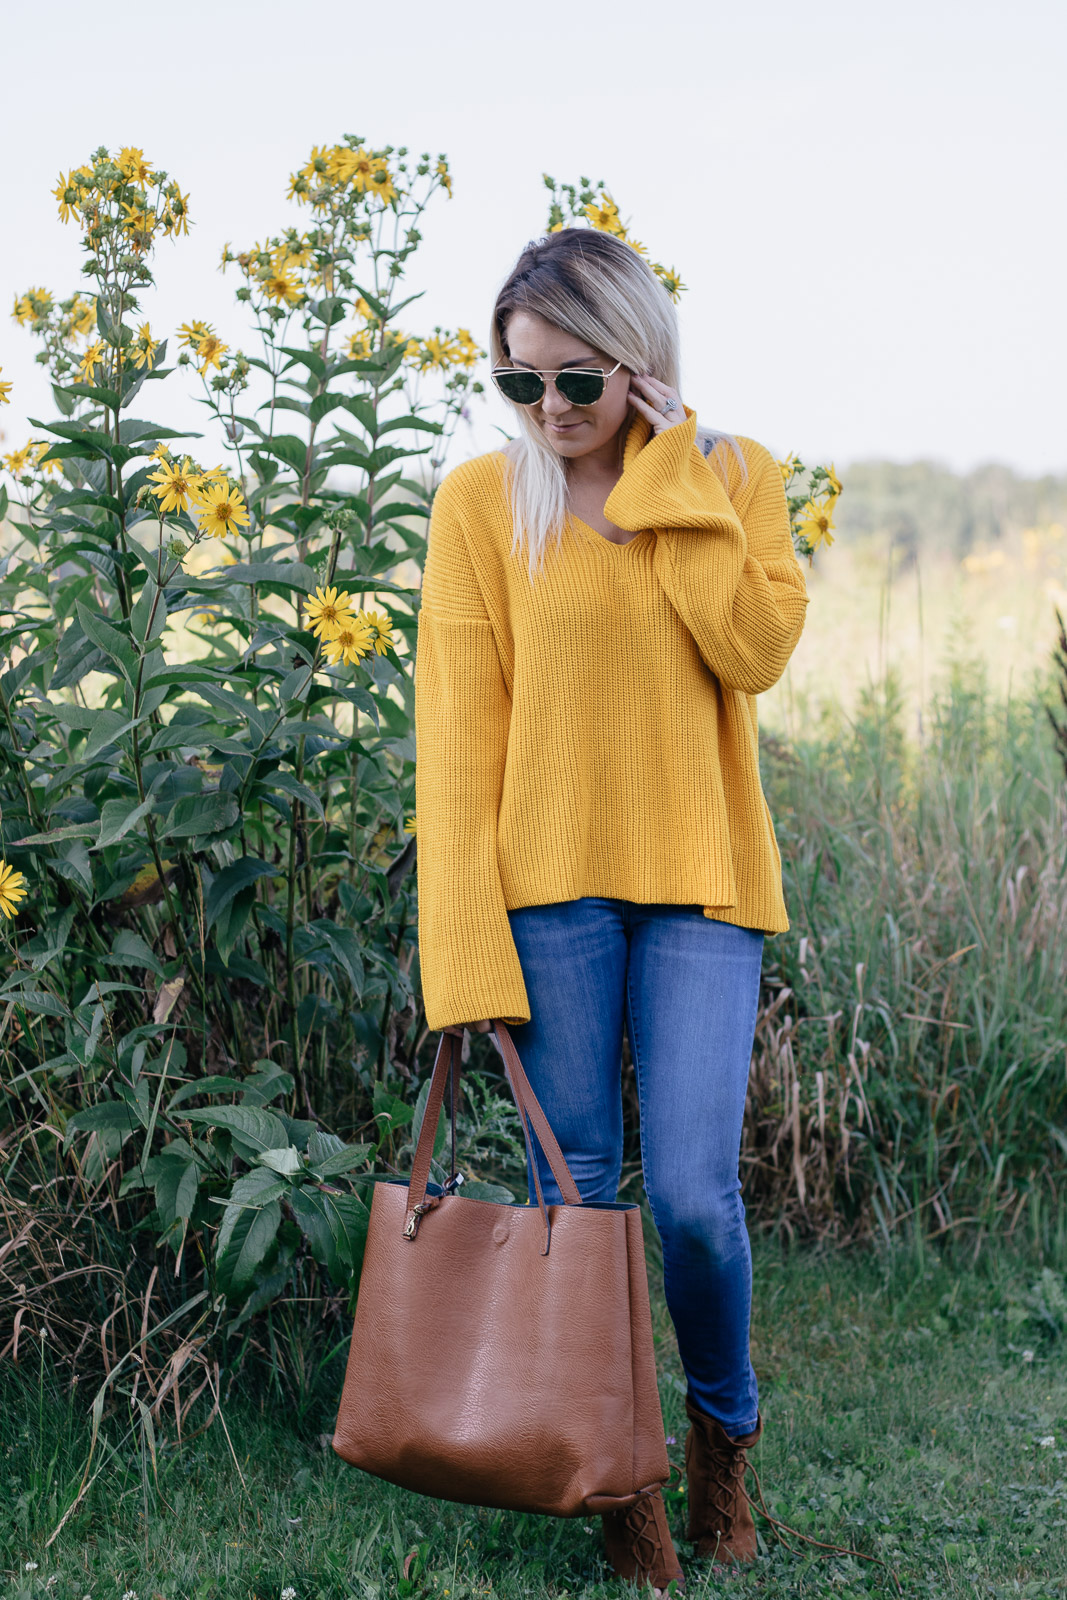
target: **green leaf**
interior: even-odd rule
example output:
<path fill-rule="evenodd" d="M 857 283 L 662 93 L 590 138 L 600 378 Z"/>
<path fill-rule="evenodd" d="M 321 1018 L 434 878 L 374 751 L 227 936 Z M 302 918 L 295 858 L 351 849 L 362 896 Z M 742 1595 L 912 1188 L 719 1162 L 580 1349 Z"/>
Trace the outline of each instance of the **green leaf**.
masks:
<path fill-rule="evenodd" d="M 338 393 L 326 393 L 318 396 L 312 401 L 308 409 L 309 418 L 313 425 L 320 423 L 332 410 L 345 406 L 347 397 Z"/>
<path fill-rule="evenodd" d="M 166 625 L 168 615 L 165 596 L 159 593 L 153 576 L 149 573 L 131 613 L 130 624 L 133 638 L 144 643 L 160 637 Z"/>
<path fill-rule="evenodd" d="M 226 1129 L 242 1145 L 250 1151 L 252 1157 L 268 1149 L 283 1149 L 290 1143 L 286 1127 L 274 1113 L 263 1108 L 243 1106 L 216 1106 L 205 1108 L 195 1108 L 184 1112 L 183 1119 Z"/>
<path fill-rule="evenodd" d="M 108 1100 L 97 1104 L 76 1113 L 68 1119 L 64 1131 L 63 1150 L 68 1150 L 76 1133 L 116 1130 L 125 1134 L 131 1133 L 141 1126 L 140 1119 L 132 1107 L 119 1100 Z"/>
<path fill-rule="evenodd" d="M 255 903 L 255 887 L 248 887 L 236 894 L 225 909 L 217 919 L 215 925 L 215 940 L 218 953 L 223 962 L 229 962 L 233 950 L 244 929 Z"/>
<path fill-rule="evenodd" d="M 154 1195 L 164 1230 L 169 1228 L 179 1219 L 187 1221 L 191 1218 L 199 1184 L 199 1168 L 196 1161 L 171 1159 L 162 1164 L 154 1185 Z"/>
<path fill-rule="evenodd" d="M 82 840 L 74 840 L 69 842 L 53 860 L 53 870 L 69 880 L 78 884 L 91 899 L 93 895 L 92 871 L 87 847 Z"/>
<path fill-rule="evenodd" d="M 319 576 L 310 566 L 297 562 L 258 562 L 254 563 L 236 563 L 226 569 L 224 582 L 268 586 L 266 592 L 277 591 L 285 594 L 294 590 L 310 594 L 321 581 Z"/>
<path fill-rule="evenodd" d="M 64 825 L 49 831 L 38 833 L 8 841 L 8 848 L 41 846 L 70 839 L 95 837 L 99 825 L 94 822 Z"/>
<path fill-rule="evenodd" d="M 71 395 L 58 384 L 52 384 L 52 391 L 58 409 L 64 417 L 72 416 L 76 408 L 77 402 L 75 397 Z"/>
<path fill-rule="evenodd" d="M 219 871 L 214 877 L 207 895 L 205 910 L 205 925 L 209 930 L 237 894 L 255 883 L 257 879 L 279 875 L 281 869 L 256 857 L 245 856 Z"/>
<path fill-rule="evenodd" d="M 457 1191 L 463 1197 L 509 1204 L 513 1204 L 515 1200 L 515 1195 L 503 1185 L 479 1180 L 466 1181 Z"/>
<path fill-rule="evenodd" d="M 361 997 L 365 978 L 360 941 L 352 929 L 339 926 L 327 918 L 319 918 L 309 925 L 326 943 L 347 974 L 354 990 L 357 1000 Z"/>
<path fill-rule="evenodd" d="M 325 813 L 319 796 L 307 785 L 297 780 L 294 775 L 285 771 L 279 770 L 270 774 L 269 778 L 256 785 L 256 789 L 278 790 L 300 800 L 310 808 L 321 820 L 326 821 Z"/>
<path fill-rule="evenodd" d="M 147 800 L 133 806 L 127 799 L 112 799 L 104 802 L 101 812 L 99 834 L 91 849 L 98 850 L 115 843 L 153 809 L 154 797 L 150 794 Z"/>
<path fill-rule="evenodd" d="M 113 410 L 118 409 L 119 401 L 119 396 L 117 392 L 109 388 L 86 383 L 75 383 L 65 387 L 65 392 L 69 395 L 88 398 L 100 406 L 109 408 Z"/>
<path fill-rule="evenodd" d="M 256 1159 L 257 1163 L 282 1176 L 290 1176 L 304 1171 L 304 1164 L 300 1151 L 295 1147 L 290 1145 L 280 1150 L 268 1150 L 261 1153 Z"/>
<path fill-rule="evenodd" d="M 262 1264 L 276 1237 L 281 1220 L 279 1197 L 278 1180 L 266 1171 L 258 1171 L 236 1180 L 216 1240 L 217 1285 L 228 1298 L 238 1297 L 253 1281 L 258 1267 Z"/>
<path fill-rule="evenodd" d="M 311 1155 L 311 1143 L 309 1139 L 309 1165 L 319 1177 L 337 1176 L 348 1172 L 357 1167 L 366 1165 L 375 1152 L 375 1146 L 368 1143 L 351 1146 L 344 1146 L 332 1154 L 316 1158 Z"/>
<path fill-rule="evenodd" d="M 109 710 L 100 710 L 95 715 L 95 719 L 82 753 L 82 759 L 89 761 L 95 760 L 103 751 L 115 744 L 120 736 L 128 731 L 134 724 L 121 713 Z"/>
<path fill-rule="evenodd" d="M 107 964 L 140 968 L 146 968 L 158 976 L 164 977 L 164 970 L 159 960 L 141 935 L 131 929 L 122 929 L 115 935 L 111 952 L 103 958 Z"/>
<path fill-rule="evenodd" d="M 76 618 L 66 628 L 59 643 L 55 667 L 49 683 L 49 690 L 57 690 L 77 684 L 89 672 L 104 667 L 108 657 L 85 635 Z"/>
<path fill-rule="evenodd" d="M 135 681 L 139 657 L 130 638 L 111 623 L 95 612 L 79 599 L 76 604 L 77 613 L 83 632 L 112 660 L 119 666 L 124 675 L 131 683 Z"/>
<path fill-rule="evenodd" d="M 274 456 L 301 476 L 305 473 L 307 462 L 307 443 L 292 435 L 277 435 L 272 440 L 262 442 L 258 448 L 261 453 Z"/>
<path fill-rule="evenodd" d="M 3 995 L 4 1004 L 15 1003 L 31 1013 L 63 1017 L 71 1016 L 69 1007 L 48 992 L 34 989 L 16 989 L 4 990 Z"/>
<path fill-rule="evenodd" d="M 345 318 L 347 302 L 339 296 L 326 296 L 319 300 L 310 299 L 307 304 L 312 316 L 329 328 Z"/>
<path fill-rule="evenodd" d="M 305 1185 L 292 1189 L 289 1199 L 296 1220 L 309 1241 L 313 1255 L 327 1270 L 337 1287 L 347 1287 L 354 1270 L 357 1274 L 362 1258 L 369 1215 L 366 1205 L 354 1194 L 337 1195 L 325 1190 Z"/>
<path fill-rule="evenodd" d="M 390 419 L 380 424 L 377 431 L 380 435 L 392 430 L 414 429 L 440 435 L 444 431 L 442 424 L 416 415 L 409 414 L 399 417 Z"/>
<path fill-rule="evenodd" d="M 287 371 L 293 364 L 301 364 L 307 366 L 311 372 L 321 379 L 325 377 L 326 371 L 326 362 L 317 352 L 291 347 L 279 347 L 280 352 L 287 355 L 291 358 L 282 371 Z"/>
<path fill-rule="evenodd" d="M 210 792 L 178 798 L 160 829 L 160 838 L 169 840 L 202 837 L 221 832 L 233 826 L 239 819 L 240 815 L 235 797 L 231 793 Z"/>

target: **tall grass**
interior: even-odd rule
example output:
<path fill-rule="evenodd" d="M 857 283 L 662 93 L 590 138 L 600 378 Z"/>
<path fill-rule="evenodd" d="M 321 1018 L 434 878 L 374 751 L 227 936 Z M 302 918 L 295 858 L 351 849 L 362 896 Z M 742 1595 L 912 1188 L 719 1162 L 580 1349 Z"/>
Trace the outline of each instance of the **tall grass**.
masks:
<path fill-rule="evenodd" d="M 990 1231 L 1013 1236 L 1022 1226 L 1040 1249 L 1063 1248 L 1067 1165 L 1067 788 L 1049 714 L 1055 695 L 1053 675 L 1036 676 L 1024 697 L 999 699 L 991 693 L 985 660 L 955 651 L 929 701 L 918 741 L 905 735 L 905 701 L 895 665 L 861 693 L 854 716 L 835 704 L 822 707 L 812 728 L 789 743 L 764 736 L 765 784 L 779 839 L 792 929 L 764 948 L 765 1006 L 759 1021 L 742 1160 L 749 1208 L 756 1226 L 793 1235 L 890 1236 L 907 1217 L 920 1216 L 930 1237 L 965 1229 L 978 1247 Z"/>

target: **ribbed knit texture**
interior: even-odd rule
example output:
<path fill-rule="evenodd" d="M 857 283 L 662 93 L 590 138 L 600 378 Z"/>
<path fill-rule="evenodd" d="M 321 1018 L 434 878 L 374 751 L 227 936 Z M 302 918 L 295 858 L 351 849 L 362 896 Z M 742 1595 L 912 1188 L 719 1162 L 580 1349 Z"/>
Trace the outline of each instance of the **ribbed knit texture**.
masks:
<path fill-rule="evenodd" d="M 748 477 L 730 453 L 726 485 L 696 443 L 696 415 L 686 407 L 687 421 L 653 436 L 648 421 L 636 417 L 626 435 L 623 473 L 604 506 L 606 518 L 637 537 L 621 547 L 569 516 L 559 552 L 550 544 L 544 570 L 531 582 L 525 552 L 513 556 L 504 482 L 508 458 L 492 451 L 450 471 L 434 498 L 418 628 L 415 691 L 419 952 L 427 1023 L 431 1030 L 492 1018 L 520 1024 L 531 1016 L 507 910 L 591 896 L 703 906 L 705 916 L 777 934 L 788 929 L 777 840 L 759 778 L 756 697 L 780 679 L 802 632 L 809 597 L 794 548 L 780 468 L 764 446 L 739 437 Z"/>

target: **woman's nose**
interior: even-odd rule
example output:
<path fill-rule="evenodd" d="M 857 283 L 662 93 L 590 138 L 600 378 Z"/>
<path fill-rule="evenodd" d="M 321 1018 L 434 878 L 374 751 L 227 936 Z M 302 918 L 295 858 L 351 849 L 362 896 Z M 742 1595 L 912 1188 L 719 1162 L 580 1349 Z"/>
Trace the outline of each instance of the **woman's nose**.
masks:
<path fill-rule="evenodd" d="M 555 386 L 554 380 L 546 378 L 546 388 L 542 403 L 542 409 L 555 417 L 570 409 L 570 402 L 560 395 Z"/>

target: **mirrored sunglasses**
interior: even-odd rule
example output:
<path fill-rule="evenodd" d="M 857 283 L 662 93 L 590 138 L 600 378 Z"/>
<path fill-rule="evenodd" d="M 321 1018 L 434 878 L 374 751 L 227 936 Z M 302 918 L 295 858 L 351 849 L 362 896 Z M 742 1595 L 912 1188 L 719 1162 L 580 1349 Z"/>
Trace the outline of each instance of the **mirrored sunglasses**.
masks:
<path fill-rule="evenodd" d="M 546 378 L 551 377 L 559 394 L 571 404 L 584 407 L 594 405 L 603 395 L 607 381 L 622 365 L 620 360 L 607 374 L 600 368 L 572 368 L 540 371 L 510 367 L 494 367 L 491 375 L 500 392 L 514 404 L 533 405 L 542 400 L 546 391 Z"/>

